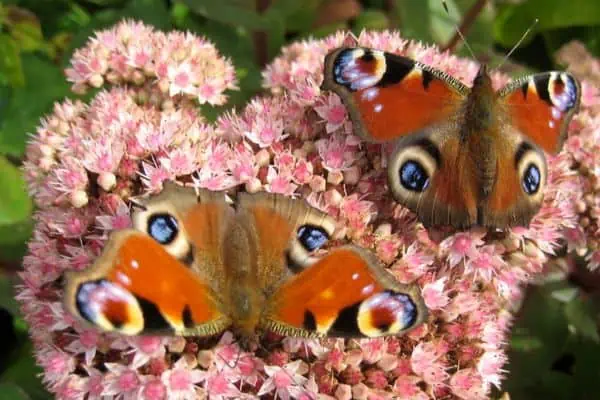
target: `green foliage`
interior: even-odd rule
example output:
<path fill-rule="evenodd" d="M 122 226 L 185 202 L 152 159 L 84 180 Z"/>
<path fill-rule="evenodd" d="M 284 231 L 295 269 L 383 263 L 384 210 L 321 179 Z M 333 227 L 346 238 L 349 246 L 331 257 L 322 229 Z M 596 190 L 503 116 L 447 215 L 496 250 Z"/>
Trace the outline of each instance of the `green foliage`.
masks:
<path fill-rule="evenodd" d="M 3 244 L 12 244 L 26 240 L 29 236 L 30 217 L 32 210 L 32 203 L 25 189 L 25 184 L 19 170 L 4 157 L 0 156 L 0 186 L 2 189 L 0 192 L 0 246 Z"/>
<path fill-rule="evenodd" d="M 537 398 L 558 399 L 596 399 L 600 391 L 595 383 L 600 379 L 600 349 L 597 323 L 593 317 L 598 311 L 591 301 L 585 300 L 579 295 L 565 301 L 557 300 L 554 291 L 564 289 L 553 289 L 549 286 L 532 289 L 519 317 L 511 338 L 511 350 L 509 354 L 508 377 L 502 389 L 509 392 L 513 400 Z"/>
<path fill-rule="evenodd" d="M 136 19 L 166 31 L 173 29 L 193 32 L 213 41 L 221 52 L 233 60 L 241 90 L 229 93 L 230 101 L 226 107 L 202 107 L 203 114 L 212 119 L 230 107 L 240 108 L 253 96 L 261 92 L 261 69 L 290 42 L 311 37 L 322 37 L 340 29 L 349 30 L 357 34 L 364 29 L 399 29 L 404 37 L 444 46 L 455 36 L 456 27 L 463 24 L 465 15 L 481 0 L 447 0 L 449 14 L 443 9 L 442 0 L 371 0 L 339 1 L 338 9 L 353 4 L 357 11 L 351 15 L 347 9 L 335 11 L 335 0 L 58 0 L 8 0 L 0 3 L 0 188 L 0 312 L 10 315 L 10 322 L 2 325 L 0 335 L 9 334 L 15 336 L 9 351 L 4 348 L 8 367 L 0 370 L 0 399 L 49 398 L 36 375 L 39 371 L 33 360 L 24 322 L 20 317 L 10 289 L 12 280 L 2 266 L 17 264 L 24 253 L 26 240 L 31 234 L 33 209 L 17 166 L 23 157 L 28 134 L 34 133 L 40 117 L 51 111 L 53 103 L 72 95 L 63 73 L 75 49 L 85 45 L 95 31 L 107 28 L 124 18 Z M 513 399 L 544 398 L 598 398 L 593 391 L 599 377 L 600 351 L 596 309 L 593 302 L 582 297 L 577 288 L 564 286 L 559 288 L 549 286 L 535 291 L 526 304 L 512 337 L 508 380 L 504 386 Z M 514 53 L 514 58 L 532 69 L 553 67 L 553 54 L 564 44 L 574 39 L 582 40 L 595 55 L 600 55 L 600 1 L 594 0 L 498 0 L 489 2 L 463 30 L 468 42 L 478 60 L 493 62 L 503 56 L 520 39 L 536 18 L 540 21 Z M 462 56 L 471 56 L 460 39 L 454 49 Z"/>
<path fill-rule="evenodd" d="M 11 400 L 27 399 L 36 400 L 49 399 L 50 395 L 46 391 L 38 376 L 41 371 L 40 367 L 36 365 L 32 352 L 33 348 L 28 336 L 26 325 L 18 315 L 18 307 L 14 298 L 13 287 L 14 281 L 0 274 L 0 333 L 3 339 L 0 343 L 0 400 L 6 399 Z"/>

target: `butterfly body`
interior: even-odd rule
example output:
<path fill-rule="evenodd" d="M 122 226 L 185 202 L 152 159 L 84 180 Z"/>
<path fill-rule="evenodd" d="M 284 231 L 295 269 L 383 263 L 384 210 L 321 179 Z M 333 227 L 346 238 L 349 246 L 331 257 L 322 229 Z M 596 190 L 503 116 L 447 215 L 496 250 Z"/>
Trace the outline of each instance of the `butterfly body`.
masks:
<path fill-rule="evenodd" d="M 224 193 L 200 191 L 197 195 L 193 189 L 167 184 L 162 193 L 147 200 L 133 216 L 133 228 L 112 233 L 101 255 L 87 271 L 69 273 L 65 290 L 65 305 L 72 314 L 101 329 L 129 334 L 156 334 L 209 336 L 231 329 L 246 339 L 265 329 L 284 335 L 307 337 L 366 337 L 400 334 L 425 321 L 426 312 L 418 287 L 400 284 L 382 268 L 374 255 L 364 249 L 350 245 L 334 247 L 323 255 L 321 250 L 335 230 L 335 220 L 301 201 L 270 194 L 239 194 L 233 204 L 226 202 Z"/>
<path fill-rule="evenodd" d="M 388 183 L 394 198 L 417 214 L 425 225 L 449 225 L 462 228 L 478 225 L 494 228 L 528 224 L 541 205 L 547 170 L 544 152 L 557 152 L 566 135 L 567 124 L 578 107 L 581 89 L 577 80 L 567 73 L 553 72 L 538 74 L 515 81 L 499 91 L 494 90 L 488 69 L 485 65 L 480 68 L 470 88 L 443 72 L 408 58 L 372 49 L 358 47 L 336 49 L 326 56 L 323 88 L 339 94 L 347 108 L 356 133 L 367 141 L 384 143 L 395 142 L 395 148 L 388 161 Z"/>

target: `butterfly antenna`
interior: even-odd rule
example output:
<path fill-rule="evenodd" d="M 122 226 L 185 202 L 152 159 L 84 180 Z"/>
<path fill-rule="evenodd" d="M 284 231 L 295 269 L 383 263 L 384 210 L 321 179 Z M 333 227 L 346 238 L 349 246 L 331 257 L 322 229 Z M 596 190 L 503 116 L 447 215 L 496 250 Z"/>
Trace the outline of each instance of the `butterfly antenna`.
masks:
<path fill-rule="evenodd" d="M 509 51 L 496 68 L 497 69 L 499 69 L 509 58 L 525 39 L 539 21 L 537 17 L 533 22 L 510 51 Z"/>
<path fill-rule="evenodd" d="M 460 38 L 471 55 L 473 59 L 477 59 L 474 52 L 468 43 L 465 36 L 463 34 L 460 27 L 454 22 L 453 22 L 456 33 Z M 446 0 L 442 0 L 442 4 L 445 11 L 447 15 L 451 18 L 451 17 L 448 6 L 446 2 Z M 455 46 L 450 45 L 446 45 L 444 50 L 448 50 Z M 451 40 L 450 43 L 454 43 L 454 40 Z"/>

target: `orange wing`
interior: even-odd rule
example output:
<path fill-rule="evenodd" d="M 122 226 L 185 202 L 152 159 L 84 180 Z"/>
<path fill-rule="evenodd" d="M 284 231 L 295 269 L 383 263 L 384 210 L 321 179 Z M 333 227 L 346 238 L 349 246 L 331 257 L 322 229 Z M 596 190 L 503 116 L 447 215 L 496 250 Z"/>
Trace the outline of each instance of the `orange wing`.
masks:
<path fill-rule="evenodd" d="M 263 326 L 278 333 L 290 336 L 375 337 L 403 333 L 424 321 L 427 313 L 417 287 L 401 285 L 380 266 L 372 254 L 353 246 L 348 246 L 333 250 L 317 262 L 283 284 L 269 300 L 269 304 L 263 318 Z"/>
<path fill-rule="evenodd" d="M 410 59 L 381 51 L 365 48 L 340 48 L 328 54 L 325 60 L 325 67 L 323 89 L 331 90 L 341 97 L 348 110 L 357 134 L 370 141 L 381 142 L 390 141 L 415 132 L 435 123 L 443 121 L 456 112 L 469 89 L 460 82 L 440 71 Z"/>
<path fill-rule="evenodd" d="M 124 230 L 113 233 L 102 254 L 88 271 L 69 273 L 65 299 L 67 308 L 75 315 L 106 331 L 117 331 L 130 335 L 151 333 L 208 335 L 218 333 L 227 327 L 229 320 L 220 312 L 211 288 L 196 274 L 166 251 L 164 247 L 152 238 L 138 231 L 132 230 Z"/>
<path fill-rule="evenodd" d="M 568 124 L 580 105 L 581 88 L 579 82 L 571 74 L 564 72 L 546 72 L 526 77 L 508 85 L 499 94 L 505 105 L 506 111 L 513 125 L 524 135 L 547 152 L 554 153 L 558 152 L 566 136 Z"/>
<path fill-rule="evenodd" d="M 224 330 L 229 324 L 229 317 L 222 313 L 223 308 L 221 298 L 217 296 L 222 292 L 223 285 L 216 275 L 223 271 L 221 249 L 224 231 L 234 211 L 225 203 L 223 194 L 203 191 L 197 194 L 193 189 L 181 187 L 173 183 L 167 183 L 162 193 L 139 201 L 140 210 L 136 210 L 133 215 L 134 229 L 113 232 L 101 255 L 90 268 L 81 272 L 72 272 L 68 275 L 65 293 L 65 305 L 70 312 L 104 330 L 121 332 L 127 334 L 152 333 L 194 335 L 210 335 Z"/>

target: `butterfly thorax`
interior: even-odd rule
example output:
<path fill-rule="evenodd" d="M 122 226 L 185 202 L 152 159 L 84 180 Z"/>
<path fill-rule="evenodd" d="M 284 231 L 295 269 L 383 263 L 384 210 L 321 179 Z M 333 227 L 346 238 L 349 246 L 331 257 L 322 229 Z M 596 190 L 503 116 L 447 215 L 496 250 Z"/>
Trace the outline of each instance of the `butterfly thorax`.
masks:
<path fill-rule="evenodd" d="M 494 147 L 497 139 L 496 93 L 492 86 L 492 81 L 486 65 L 482 65 L 473 81 L 473 85 L 465 101 L 464 114 L 464 122 L 461 126 L 461 142 L 466 143 L 475 163 L 477 174 L 476 178 L 478 182 L 480 201 L 485 199 L 492 190 L 495 182 L 497 161 Z"/>

